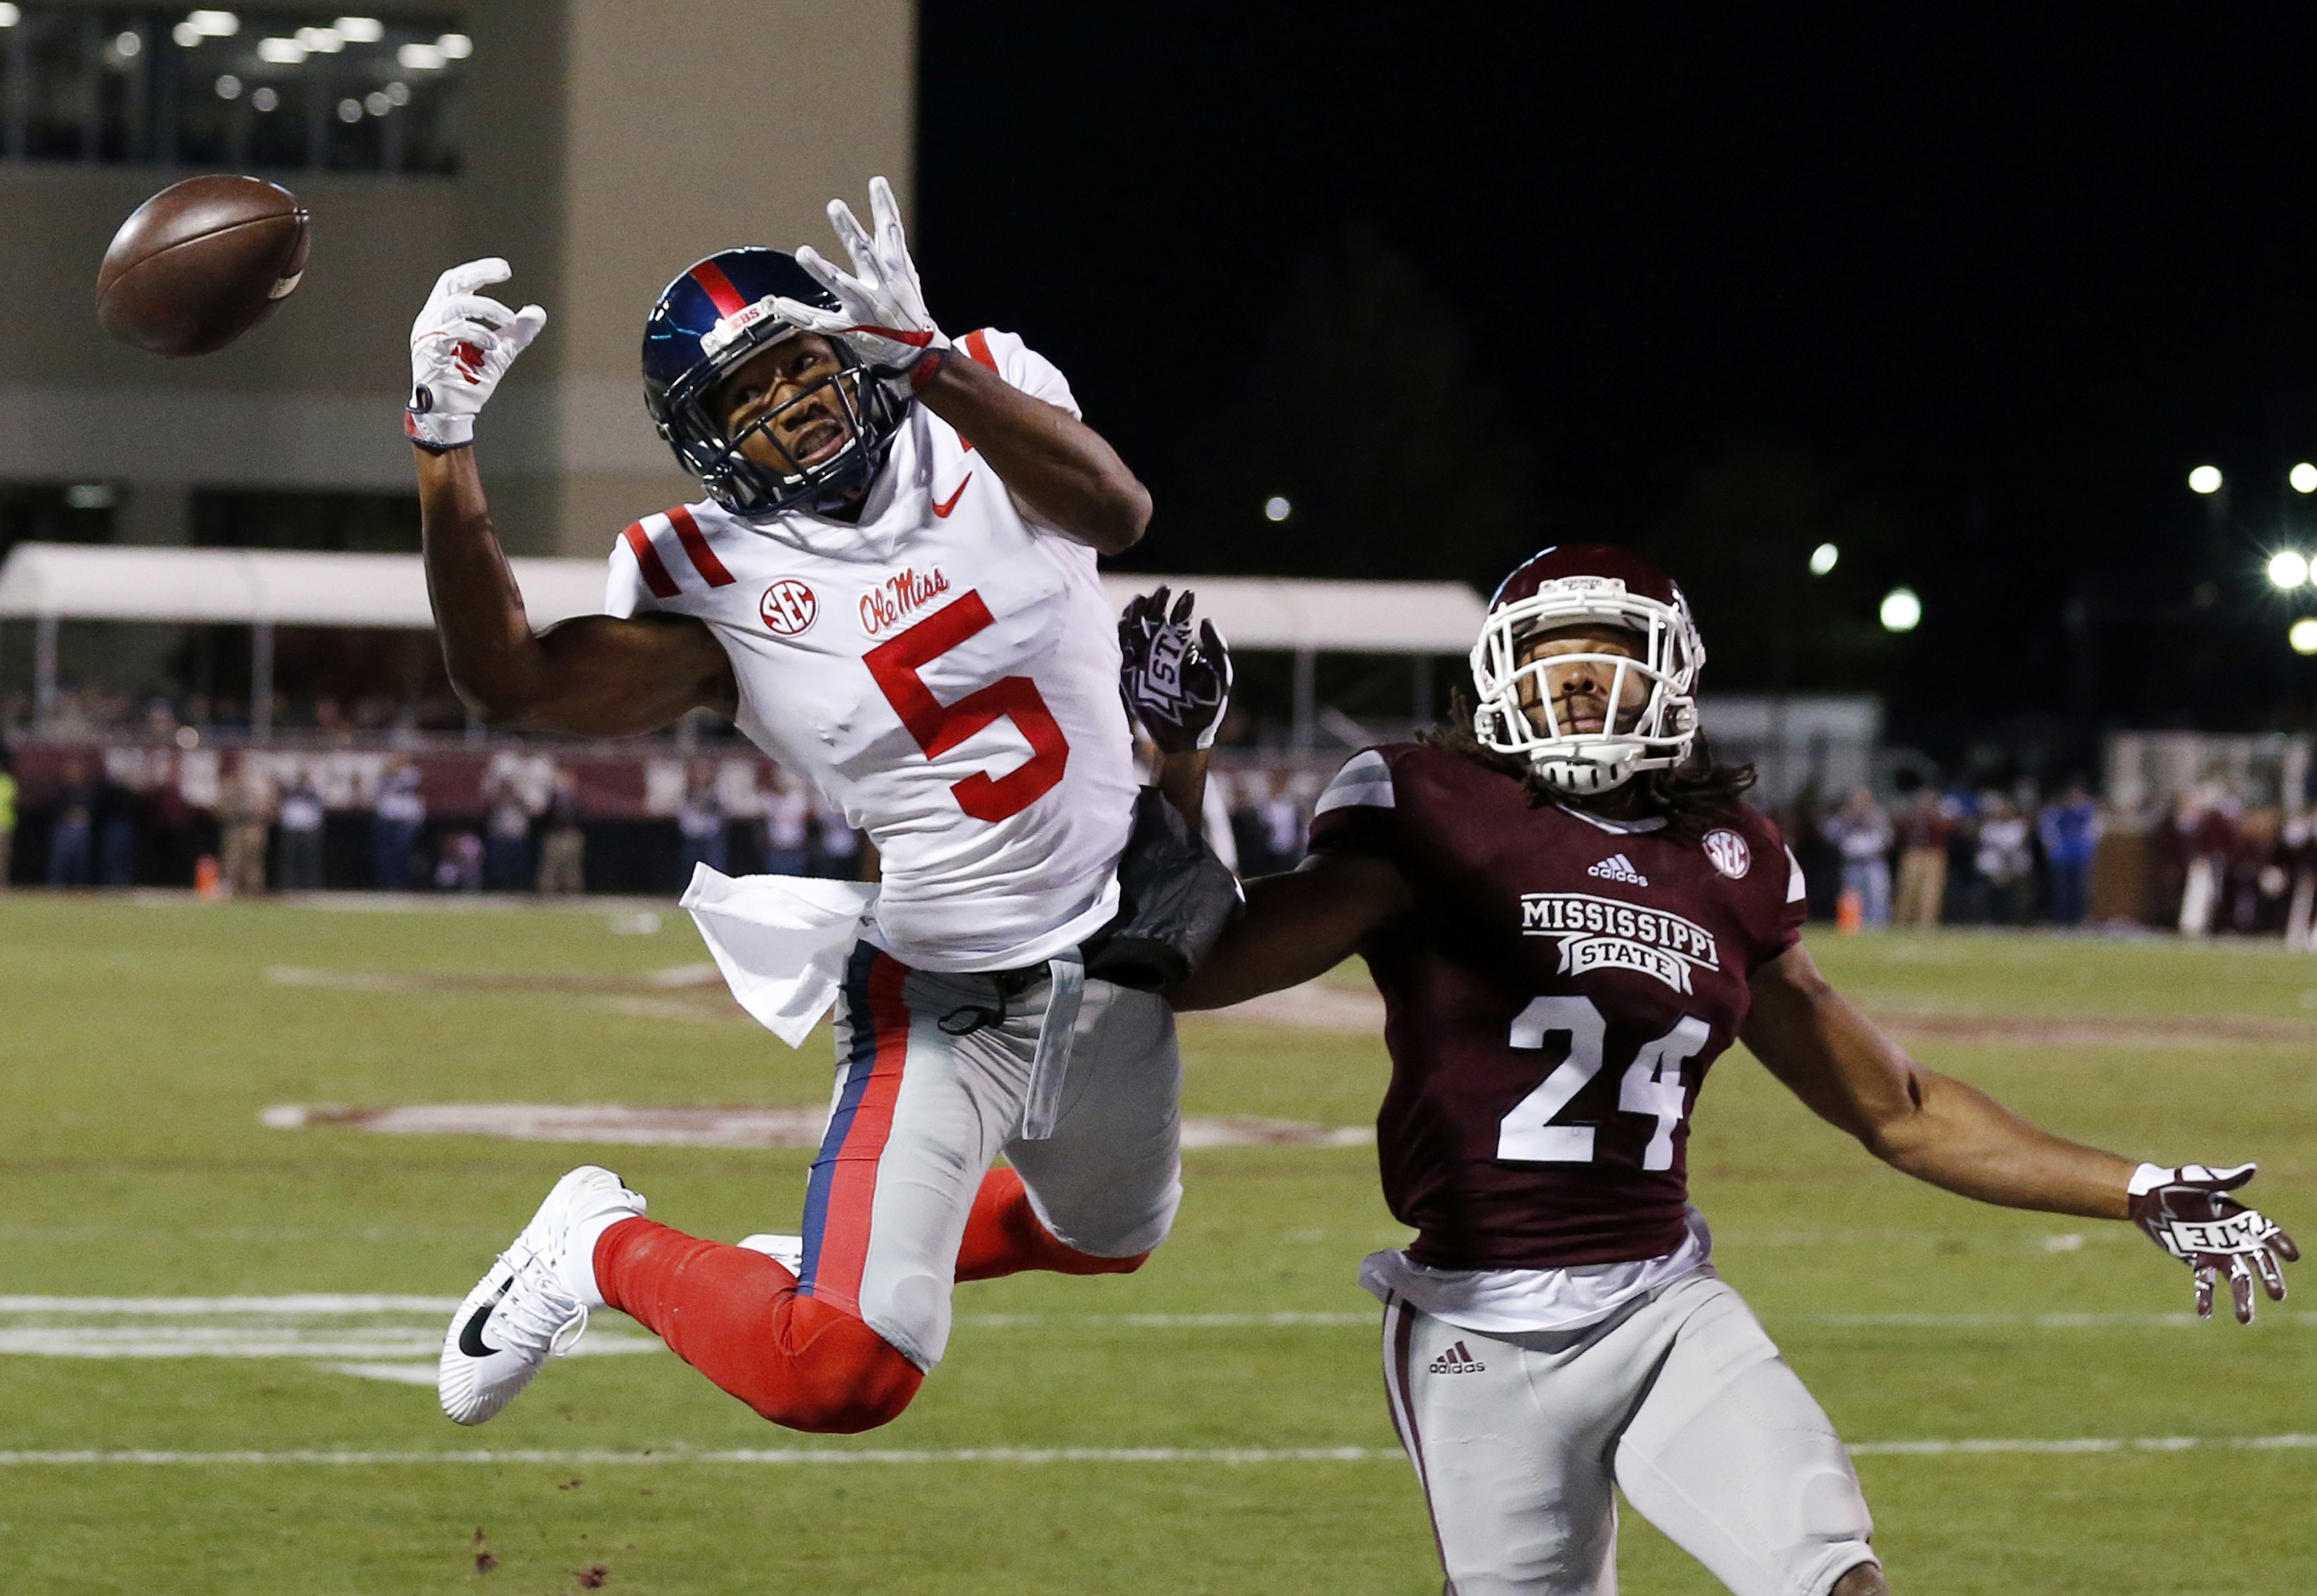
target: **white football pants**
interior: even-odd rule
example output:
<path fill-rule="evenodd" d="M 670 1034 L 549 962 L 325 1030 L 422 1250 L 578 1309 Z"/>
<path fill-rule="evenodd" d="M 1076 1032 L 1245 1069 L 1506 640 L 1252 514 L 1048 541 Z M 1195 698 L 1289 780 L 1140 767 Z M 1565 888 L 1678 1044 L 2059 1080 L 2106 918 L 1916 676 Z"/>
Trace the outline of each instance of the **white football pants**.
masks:
<path fill-rule="evenodd" d="M 917 972 L 863 942 L 850 957 L 836 1015 L 837 1070 L 831 1119 L 809 1180 L 800 1289 L 861 1319 L 919 1367 L 929 1371 L 946 1349 L 957 1255 L 980 1180 L 1001 1151 L 1022 1179 L 1036 1215 L 1066 1246 L 1099 1258 L 1127 1258 L 1151 1251 L 1166 1237 L 1180 1201 L 1179 1107 L 1182 1071 L 1171 1010 L 1159 996 L 1086 980 L 1051 1134 L 1033 1141 L 1020 1135 L 1051 982 L 1045 978 L 1003 1002 L 990 976 Z"/>
<path fill-rule="evenodd" d="M 1616 1488 L 1652 1523 L 1740 1596 L 1823 1596 L 1848 1569 L 1873 1561 L 1871 1519 L 1848 1458 L 1828 1420 L 1736 1293 L 1708 1265 L 1664 1285 L 1599 1326 L 1505 1338 L 1455 1328 L 1393 1296 L 1383 1319 L 1385 1378 L 1394 1422 L 1426 1492 L 1451 1596 L 1615 1596 Z"/>

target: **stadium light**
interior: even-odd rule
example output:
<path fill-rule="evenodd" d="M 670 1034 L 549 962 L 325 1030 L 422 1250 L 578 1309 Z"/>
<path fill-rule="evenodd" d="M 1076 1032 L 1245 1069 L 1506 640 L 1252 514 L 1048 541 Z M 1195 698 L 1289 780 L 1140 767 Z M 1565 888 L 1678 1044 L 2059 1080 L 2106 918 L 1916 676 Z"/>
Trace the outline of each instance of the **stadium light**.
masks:
<path fill-rule="evenodd" d="M 2301 587 L 2309 580 L 2311 570 L 2309 560 L 2300 552 L 2290 550 L 2282 550 L 2272 555 L 2267 563 L 2266 573 L 2272 585 L 2279 589 L 2289 590 Z"/>
<path fill-rule="evenodd" d="M 1910 632 L 1919 625 L 1922 614 L 1921 600 L 1911 589 L 1901 587 L 1892 590 L 1883 598 L 1879 611 L 1880 622 L 1885 630 L 1896 633 Z"/>
<path fill-rule="evenodd" d="M 2191 490 L 2200 495 L 2210 495 L 2219 490 L 2224 481 L 2219 468 L 2210 465 L 2201 465 L 2193 469 L 2188 475 L 2187 483 Z"/>
<path fill-rule="evenodd" d="M 2317 464 L 2304 462 L 2293 466 L 2288 474 L 2288 482 L 2294 489 L 2305 495 L 2317 491 Z"/>
<path fill-rule="evenodd" d="M 332 25 L 332 30 L 347 41 L 356 43 L 377 43 L 384 37 L 384 23 L 378 18 L 351 15 L 335 18 Z"/>
<path fill-rule="evenodd" d="M 1275 523 L 1285 522 L 1293 512 L 1292 503 L 1284 497 L 1275 495 L 1267 498 L 1264 506 L 1264 513 L 1267 520 Z"/>
<path fill-rule="evenodd" d="M 2304 616 L 2294 622 L 2288 632 L 2287 640 L 2290 646 L 2295 652 L 2304 656 L 2317 655 L 2317 617 Z"/>
<path fill-rule="evenodd" d="M 13 28 L 20 22 L 22 14 L 19 6 L 6 0 L 0 0 L 0 29 Z"/>
<path fill-rule="evenodd" d="M 239 31 L 240 21 L 236 13 L 219 9 L 201 9 L 191 12 L 185 20 L 186 23 L 205 37 L 232 37 Z"/>
<path fill-rule="evenodd" d="M 1829 542 L 1822 542 L 1814 549 L 1809 557 L 1808 569 L 1812 576 L 1824 576 L 1835 569 L 1840 555 L 1837 546 Z"/>

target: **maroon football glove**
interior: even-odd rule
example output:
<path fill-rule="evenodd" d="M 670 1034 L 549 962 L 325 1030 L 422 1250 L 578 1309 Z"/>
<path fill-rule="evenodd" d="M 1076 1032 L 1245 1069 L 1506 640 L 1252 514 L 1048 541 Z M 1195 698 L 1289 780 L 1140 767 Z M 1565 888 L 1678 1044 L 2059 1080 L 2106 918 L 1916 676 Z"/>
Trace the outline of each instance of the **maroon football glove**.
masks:
<path fill-rule="evenodd" d="M 2298 1260 L 2301 1252 L 2289 1236 L 2266 1216 L 2226 1195 L 2252 1179 L 2258 1165 L 2248 1163 L 2223 1170 L 2192 1164 L 2173 1170 L 2142 1163 L 2130 1180 L 2130 1216 L 2157 1244 L 2194 1269 L 2196 1312 L 2202 1318 L 2211 1318 L 2216 1275 L 2226 1268 L 2236 1319 L 2248 1324 L 2254 1319 L 2253 1269 L 2272 1300 L 2283 1301 L 2287 1292 L 2280 1263 Z"/>
<path fill-rule="evenodd" d="M 1229 649 L 1211 620 L 1191 630 L 1194 595 L 1187 589 L 1168 611 L 1169 587 L 1161 585 L 1155 592 L 1132 598 L 1121 615 L 1122 693 L 1129 711 L 1163 753 L 1180 753 L 1211 748 L 1228 707 L 1234 670 Z"/>

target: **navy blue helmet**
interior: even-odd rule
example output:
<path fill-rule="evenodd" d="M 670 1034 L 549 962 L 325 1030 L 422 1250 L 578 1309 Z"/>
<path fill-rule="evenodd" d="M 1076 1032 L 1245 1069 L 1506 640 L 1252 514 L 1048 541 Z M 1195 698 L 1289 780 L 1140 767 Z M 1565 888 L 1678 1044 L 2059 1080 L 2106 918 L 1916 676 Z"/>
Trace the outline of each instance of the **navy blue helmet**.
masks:
<path fill-rule="evenodd" d="M 641 359 L 647 408 L 659 435 L 716 503 L 740 516 L 763 516 L 797 506 L 816 509 L 836 508 L 863 492 L 883 462 L 906 410 L 841 339 L 830 339 L 838 369 L 753 420 L 737 435 L 726 436 L 722 420 L 704 402 L 718 381 L 761 350 L 797 331 L 773 315 L 770 300 L 777 295 L 835 309 L 838 301 L 787 254 L 766 247 L 723 250 L 693 265 L 663 291 L 646 324 Z M 800 405 L 810 402 L 828 389 L 849 423 L 851 437 L 836 454 L 810 465 L 793 459 L 779 441 L 774 423 Z M 743 445 L 753 436 L 762 436 L 783 464 L 774 468 L 743 455 Z"/>

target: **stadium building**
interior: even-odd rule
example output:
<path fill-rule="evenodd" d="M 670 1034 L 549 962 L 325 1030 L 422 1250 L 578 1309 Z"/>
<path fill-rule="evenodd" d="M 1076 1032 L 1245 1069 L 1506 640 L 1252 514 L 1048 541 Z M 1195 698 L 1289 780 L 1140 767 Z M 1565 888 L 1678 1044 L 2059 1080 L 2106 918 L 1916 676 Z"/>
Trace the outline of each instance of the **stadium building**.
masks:
<path fill-rule="evenodd" d="M 687 497 L 690 487 L 645 419 L 636 379 L 637 329 L 658 289 L 690 259 L 742 240 L 791 244 L 824 236 L 826 199 L 887 172 L 907 197 L 912 168 L 914 8 L 902 0 L 821 9 L 777 0 L 707 0 L 673 28 L 664 9 L 603 0 L 487 0 L 468 9 L 386 3 L 360 16 L 285 10 L 139 9 L 37 0 L 0 13 L 0 546 L 29 539 L 157 544 L 414 547 L 410 461 L 396 426 L 407 379 L 407 331 L 437 272 L 454 261 L 501 253 L 517 270 L 509 291 L 550 305 L 554 318 L 495 408 L 486 450 L 503 533 L 515 552 L 600 556 L 626 521 Z M 203 170 L 248 170 L 291 187 L 313 213 L 312 260 L 290 311 L 218 356 L 173 365 L 101 338 L 89 309 L 96 264 L 121 220 L 167 180 Z"/>

